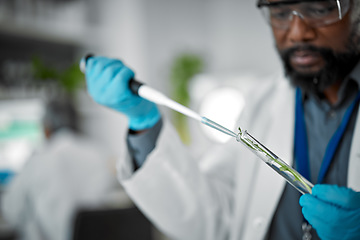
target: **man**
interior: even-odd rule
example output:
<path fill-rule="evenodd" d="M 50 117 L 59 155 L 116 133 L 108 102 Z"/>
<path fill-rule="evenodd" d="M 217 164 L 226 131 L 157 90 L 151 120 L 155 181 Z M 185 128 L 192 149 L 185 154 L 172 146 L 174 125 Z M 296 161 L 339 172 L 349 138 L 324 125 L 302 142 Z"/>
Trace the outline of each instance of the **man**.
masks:
<path fill-rule="evenodd" d="M 73 219 L 79 208 L 86 208 L 103 207 L 107 200 L 109 195 L 119 187 L 110 167 L 110 159 L 107 153 L 95 143 L 82 136 L 78 130 L 78 116 L 71 102 L 64 100 L 51 100 L 47 105 L 43 120 L 45 135 L 48 141 L 42 150 L 30 158 L 23 168 L 6 189 L 2 197 L 2 211 L 3 217 L 19 234 L 20 239 L 34 240 L 51 239 L 57 239 L 62 240 L 71 239 Z"/>
<path fill-rule="evenodd" d="M 239 123 L 277 154 L 315 184 L 311 194 L 301 195 L 255 156 L 234 140 L 212 151 L 201 160 L 192 159 L 180 142 L 170 124 L 161 117 L 155 105 L 131 94 L 127 86 L 134 73 L 120 61 L 101 57 L 89 58 L 86 72 L 89 94 L 99 103 L 124 113 L 129 118 L 128 155 L 119 161 L 118 176 L 128 193 L 144 213 L 162 230 L 175 239 L 205 239 L 209 240 L 238 239 L 360 239 L 360 192 L 360 155 L 360 122 L 358 118 L 360 73 L 359 54 L 359 0 L 301 0 L 297 1 L 259 0 L 257 4 L 271 25 L 277 48 L 285 67 L 286 78 L 281 76 L 256 88 L 246 106 Z"/>

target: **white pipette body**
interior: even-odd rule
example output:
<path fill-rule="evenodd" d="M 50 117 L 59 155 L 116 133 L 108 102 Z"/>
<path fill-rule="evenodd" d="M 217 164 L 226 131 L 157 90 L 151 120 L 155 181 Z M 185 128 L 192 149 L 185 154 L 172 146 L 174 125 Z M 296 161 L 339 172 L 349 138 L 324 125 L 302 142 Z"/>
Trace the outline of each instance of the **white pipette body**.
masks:
<path fill-rule="evenodd" d="M 202 121 L 202 117 L 198 114 L 192 110 L 180 104 L 165 96 L 165 95 L 158 91 L 146 85 L 142 85 L 138 90 L 138 95 L 152 102 L 157 103 L 157 104 L 166 106 L 187 116 L 196 120 L 201 121 Z"/>
<path fill-rule="evenodd" d="M 160 92 L 144 84 L 141 85 L 141 86 L 137 88 L 137 92 L 136 93 L 143 98 L 153 102 L 160 105 L 163 105 L 183 114 L 204 124 L 215 129 L 233 137 L 237 137 L 237 134 L 232 131 L 213 121 L 205 117 L 200 116 L 199 114 L 188 108 L 180 104 L 169 98 Z"/>

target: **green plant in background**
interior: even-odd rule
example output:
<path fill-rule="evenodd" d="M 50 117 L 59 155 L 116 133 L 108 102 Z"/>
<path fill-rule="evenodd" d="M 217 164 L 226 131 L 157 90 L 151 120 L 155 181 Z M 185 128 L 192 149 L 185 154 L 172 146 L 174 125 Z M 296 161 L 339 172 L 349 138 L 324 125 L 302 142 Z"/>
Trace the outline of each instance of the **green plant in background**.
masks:
<path fill-rule="evenodd" d="M 46 83 L 55 82 L 66 91 L 65 92 L 71 95 L 79 88 L 84 85 L 84 76 L 82 72 L 81 72 L 77 63 L 72 64 L 71 66 L 64 70 L 60 71 L 51 66 L 46 65 L 39 57 L 35 57 L 32 59 L 32 63 L 33 75 L 34 79 L 43 83 L 46 84 Z"/>
<path fill-rule="evenodd" d="M 171 68 L 171 72 L 170 79 L 172 87 L 172 98 L 176 101 L 185 106 L 188 106 L 190 102 L 190 96 L 188 90 L 189 83 L 192 78 L 197 74 L 203 71 L 204 65 L 203 59 L 197 55 L 188 53 L 184 53 L 176 57 L 173 64 Z M 188 144 L 191 142 L 187 120 L 187 117 L 177 112 L 173 112 L 174 114 L 173 118 L 174 124 L 181 138 L 184 143 Z"/>

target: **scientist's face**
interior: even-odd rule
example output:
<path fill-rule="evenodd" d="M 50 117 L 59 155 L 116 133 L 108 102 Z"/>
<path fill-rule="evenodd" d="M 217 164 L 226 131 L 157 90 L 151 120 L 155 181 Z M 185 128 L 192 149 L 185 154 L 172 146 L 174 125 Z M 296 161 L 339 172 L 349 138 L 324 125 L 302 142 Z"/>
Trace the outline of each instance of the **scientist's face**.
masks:
<path fill-rule="evenodd" d="M 351 7 L 340 20 L 338 18 L 335 22 L 329 23 L 318 23 L 314 20 L 302 16 L 310 13 L 306 12 L 310 7 L 314 8 L 318 6 L 313 1 L 311 6 L 305 5 L 308 3 L 294 4 L 287 4 L 286 7 L 294 11 L 287 26 L 274 26 L 272 23 L 272 28 L 276 44 L 276 47 L 280 55 L 284 65 L 286 73 L 293 85 L 301 87 L 306 92 L 316 94 L 320 94 L 328 87 L 342 80 L 353 68 L 359 59 L 359 52 L 356 42 L 358 38 L 351 16 Z M 318 2 L 320 6 L 324 3 Z M 280 2 L 278 1 L 269 1 L 272 2 Z M 348 1 L 349 6 L 351 1 Z"/>

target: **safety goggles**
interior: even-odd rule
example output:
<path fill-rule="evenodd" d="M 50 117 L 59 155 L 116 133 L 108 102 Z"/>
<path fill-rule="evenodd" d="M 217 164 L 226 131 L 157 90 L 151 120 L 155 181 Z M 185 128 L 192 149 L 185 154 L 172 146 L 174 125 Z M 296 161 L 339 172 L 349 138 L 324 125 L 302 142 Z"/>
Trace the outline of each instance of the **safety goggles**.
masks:
<path fill-rule="evenodd" d="M 342 19 L 346 15 L 349 10 L 350 6 L 350 0 L 300 0 L 278 1 L 260 0 L 257 5 L 262 12 L 267 21 L 275 28 L 284 29 L 288 29 L 290 26 L 293 18 L 296 16 L 300 17 L 304 22 L 313 27 L 320 27 L 332 24 Z"/>

